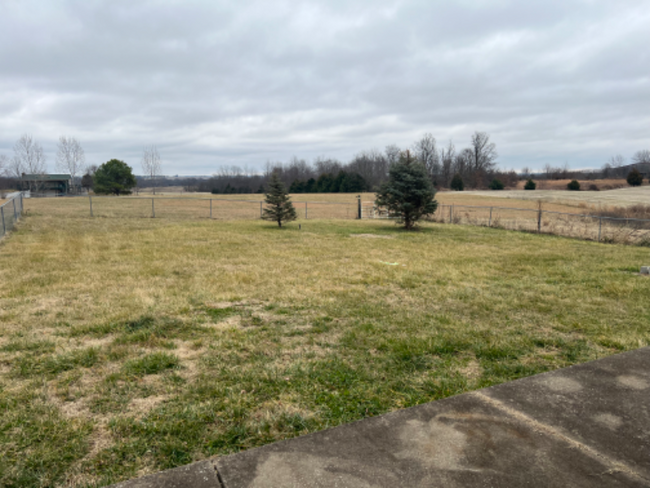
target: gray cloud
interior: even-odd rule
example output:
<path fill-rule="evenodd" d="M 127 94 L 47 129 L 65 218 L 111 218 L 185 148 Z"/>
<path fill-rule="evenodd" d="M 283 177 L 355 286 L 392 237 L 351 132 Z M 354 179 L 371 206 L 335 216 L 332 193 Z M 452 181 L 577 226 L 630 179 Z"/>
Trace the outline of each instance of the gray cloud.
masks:
<path fill-rule="evenodd" d="M 637 0 L 461 1 L 362 1 L 112 2 L 3 0 L 0 6 L 0 153 L 8 153 L 21 133 L 30 133 L 45 146 L 52 170 L 56 141 L 63 133 L 80 139 L 90 161 L 99 163 L 116 156 L 138 168 L 143 145 L 158 144 L 166 174 L 205 174 L 230 164 L 260 168 L 267 159 L 286 160 L 293 154 L 309 159 L 322 154 L 345 159 L 362 150 L 394 143 L 406 147 L 424 132 L 432 132 L 442 144 L 451 139 L 461 148 L 474 130 L 488 131 L 498 146 L 500 164 L 508 168 L 568 162 L 573 167 L 598 167 L 613 153 L 629 154 L 650 146 L 650 75 L 649 71 L 650 2 Z"/>

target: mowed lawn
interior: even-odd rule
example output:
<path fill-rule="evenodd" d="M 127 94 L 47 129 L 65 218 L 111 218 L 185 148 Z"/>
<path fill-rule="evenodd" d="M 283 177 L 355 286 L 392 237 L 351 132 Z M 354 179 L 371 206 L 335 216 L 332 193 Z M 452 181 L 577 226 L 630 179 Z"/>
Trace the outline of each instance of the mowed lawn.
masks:
<path fill-rule="evenodd" d="M 0 243 L 0 487 L 99 486 L 221 454 L 225 454 L 643 346 L 650 342 L 650 279 L 638 275 L 639 265 L 650 265 L 650 250 L 485 228 L 432 224 L 407 234 L 388 222 L 309 220 L 281 229 L 260 221 L 190 221 L 138 218 L 49 217 L 52 200 L 26 203 L 27 213 L 18 230 Z"/>

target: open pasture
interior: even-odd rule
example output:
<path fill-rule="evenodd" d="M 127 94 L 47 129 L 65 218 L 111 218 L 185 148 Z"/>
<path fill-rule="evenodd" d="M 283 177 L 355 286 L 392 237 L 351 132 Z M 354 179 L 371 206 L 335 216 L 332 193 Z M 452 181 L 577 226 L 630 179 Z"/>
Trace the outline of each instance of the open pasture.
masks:
<path fill-rule="evenodd" d="M 343 423 L 650 344 L 650 280 L 637 272 L 650 258 L 647 248 L 611 245 L 478 227 L 425 224 L 419 232 L 404 233 L 387 221 L 312 220 L 289 224 L 285 230 L 261 221 L 225 221 L 135 218 L 91 218 L 65 207 L 74 199 L 26 200 L 27 213 L 17 230 L 0 244 L 0 486 L 96 486 L 334 426 Z"/>

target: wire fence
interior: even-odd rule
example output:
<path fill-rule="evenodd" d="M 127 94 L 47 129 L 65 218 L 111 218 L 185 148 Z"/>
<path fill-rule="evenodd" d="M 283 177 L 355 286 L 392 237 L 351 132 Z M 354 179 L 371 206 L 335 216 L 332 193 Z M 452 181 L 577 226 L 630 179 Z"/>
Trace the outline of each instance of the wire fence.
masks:
<path fill-rule="evenodd" d="M 264 205 L 262 200 L 241 198 L 237 199 L 189 197 L 163 197 L 97 196 L 93 195 L 84 197 L 61 197 L 56 199 L 56 205 L 47 206 L 47 214 L 60 217 L 73 216 L 88 216 L 103 218 L 155 218 L 232 220 L 261 218 Z M 358 219 L 358 204 L 350 202 L 321 202 L 315 201 L 299 202 L 293 201 L 299 219 Z"/>
<path fill-rule="evenodd" d="M 10 231 L 14 229 L 15 225 L 22 215 L 23 211 L 23 192 L 15 194 L 0 206 L 0 239 L 4 238 Z"/>
<path fill-rule="evenodd" d="M 650 246 L 650 220 L 636 218 L 618 217 L 549 211 L 542 208 L 532 209 L 490 206 L 448 205 L 441 204 L 428 220 L 440 223 L 481 226 L 521 231 L 550 234 L 601 242 L 618 243 Z M 371 204 L 363 204 L 363 217 L 376 219 L 389 218 L 386 211 Z"/>
<path fill-rule="evenodd" d="M 537 209 L 490 206 L 455 205 L 439 204 L 435 213 L 427 220 L 440 223 L 482 226 L 512 230 L 551 234 L 603 242 L 620 243 L 650 246 L 650 220 L 635 218 L 592 215 L 544 210 L 541 206 Z M 96 196 L 56 198 L 56 204 L 40 207 L 53 217 L 140 218 L 236 220 L 261 218 L 264 205 L 263 200 L 240 198 L 165 197 Z M 388 219 L 387 212 L 372 202 L 319 202 L 315 201 L 299 202 L 293 201 L 299 219 Z M 23 198 L 22 194 L 18 198 L 3 204 L 5 224 L 2 236 L 11 229 L 23 210 Z"/>

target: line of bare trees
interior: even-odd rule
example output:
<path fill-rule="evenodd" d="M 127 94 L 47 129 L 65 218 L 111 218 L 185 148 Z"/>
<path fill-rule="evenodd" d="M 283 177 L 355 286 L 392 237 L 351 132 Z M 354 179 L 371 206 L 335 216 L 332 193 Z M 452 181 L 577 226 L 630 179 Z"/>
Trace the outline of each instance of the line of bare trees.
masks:
<path fill-rule="evenodd" d="M 267 162 L 264 173 L 260 174 L 236 166 L 224 167 L 209 180 L 197 180 L 195 186 L 187 185 L 187 190 L 210 191 L 217 193 L 251 193 L 261 191 L 273 172 L 277 172 L 284 185 L 290 189 L 297 181 L 309 186 L 311 181 L 317 182 L 327 176 L 335 179 L 342 173 L 360 176 L 368 190 L 375 190 L 387 179 L 390 167 L 399 160 L 400 153 L 406 149 L 411 149 L 416 158 L 424 164 L 433 183 L 439 187 L 449 187 L 453 177 L 457 174 L 462 178 L 466 187 L 473 188 L 485 187 L 495 178 L 499 178 L 507 185 L 515 185 L 518 177 L 515 172 L 499 172 L 496 166 L 497 153 L 495 144 L 491 142 L 488 134 L 484 132 L 476 132 L 471 136 L 470 146 L 458 151 L 452 141 L 441 147 L 432 134 L 425 134 L 409 148 L 401 148 L 393 144 L 388 146 L 382 151 L 376 149 L 360 152 L 347 163 L 330 158 L 318 157 L 310 164 L 306 160 L 294 157 L 288 163 L 274 162 Z M 314 189 L 319 185 L 311 185 Z"/>

